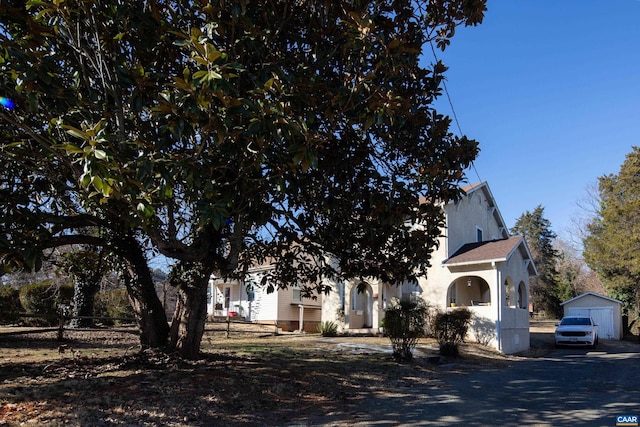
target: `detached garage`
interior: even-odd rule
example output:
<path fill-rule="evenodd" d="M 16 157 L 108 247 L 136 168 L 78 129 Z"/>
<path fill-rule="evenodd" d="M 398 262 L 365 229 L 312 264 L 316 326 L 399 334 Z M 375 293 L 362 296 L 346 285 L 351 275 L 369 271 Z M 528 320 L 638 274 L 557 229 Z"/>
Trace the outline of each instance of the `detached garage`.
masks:
<path fill-rule="evenodd" d="M 587 292 L 560 304 L 563 306 L 565 316 L 590 316 L 598 326 L 598 335 L 600 339 L 611 339 L 618 340 L 622 338 L 622 302 L 612 298 L 592 292 Z"/>

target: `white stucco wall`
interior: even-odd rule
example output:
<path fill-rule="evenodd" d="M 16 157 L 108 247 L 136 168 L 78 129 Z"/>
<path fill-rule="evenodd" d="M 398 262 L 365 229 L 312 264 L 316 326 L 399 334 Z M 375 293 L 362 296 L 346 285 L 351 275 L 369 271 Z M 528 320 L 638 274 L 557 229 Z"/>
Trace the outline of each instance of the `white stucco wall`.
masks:
<path fill-rule="evenodd" d="M 473 321 L 466 339 L 493 347 L 507 354 L 515 353 L 527 350 L 530 344 L 529 323 L 529 317 L 527 308 L 513 308 L 505 306 L 506 298 L 506 288 L 504 284 L 507 277 L 526 278 L 526 285 L 528 289 L 528 273 L 522 271 L 524 264 L 521 256 L 517 255 L 515 260 L 508 263 L 504 262 L 493 265 L 488 263 L 450 269 L 446 267 L 441 267 L 435 270 L 423 284 L 427 301 L 441 309 L 454 309 L 447 300 L 447 294 L 450 284 L 457 287 L 455 307 L 465 307 L 473 313 Z M 491 306 L 471 306 L 471 300 L 488 302 L 486 296 L 479 298 L 477 284 L 484 282 L 488 286 Z M 472 280 L 473 285 L 470 289 L 467 284 L 468 279 Z M 434 286 L 439 282 L 441 286 Z M 502 304 L 497 303 L 502 300 Z"/>
<path fill-rule="evenodd" d="M 506 354 L 511 354 L 524 351 L 530 348 L 529 314 L 527 309 L 517 309 L 504 307 L 502 313 L 500 333 L 501 345 L 500 351 Z"/>
<path fill-rule="evenodd" d="M 321 314 L 321 321 L 332 321 L 338 323 L 340 327 L 343 327 L 342 323 L 340 319 L 342 313 L 339 313 L 339 310 L 344 309 L 345 302 L 344 299 L 344 284 L 340 283 L 328 283 L 332 290 L 327 294 L 323 295 Z"/>
<path fill-rule="evenodd" d="M 527 350 L 530 345 L 529 316 L 528 306 L 529 282 L 528 265 L 520 251 L 516 250 L 512 255 L 508 263 L 503 263 L 501 270 L 501 286 L 502 310 L 500 322 L 500 337 L 501 341 L 500 346 L 500 350 L 506 354 L 510 354 Z M 518 308 L 517 303 L 517 294 L 520 283 L 524 285 L 523 298 Z M 509 303 L 507 306 L 507 294 L 509 294 Z"/>
<path fill-rule="evenodd" d="M 443 259 L 447 258 L 465 244 L 477 241 L 477 229 L 482 231 L 482 241 L 487 241 L 503 238 L 502 231 L 494 216 L 495 211 L 482 188 L 472 192 L 469 196 L 464 198 L 455 204 L 449 204 L 445 206 L 447 217 L 447 223 L 445 232 L 448 239 L 447 244 L 440 247 L 446 246 L 445 252 L 438 255 Z"/>

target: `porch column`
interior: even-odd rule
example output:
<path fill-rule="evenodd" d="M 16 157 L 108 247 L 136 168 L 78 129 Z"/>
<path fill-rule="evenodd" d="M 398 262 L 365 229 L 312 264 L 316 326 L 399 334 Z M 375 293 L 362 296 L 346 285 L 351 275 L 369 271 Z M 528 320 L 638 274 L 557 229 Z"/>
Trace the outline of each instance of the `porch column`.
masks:
<path fill-rule="evenodd" d="M 373 294 L 373 300 L 372 307 L 373 309 L 371 326 L 374 330 L 378 330 L 378 325 L 380 324 L 380 320 L 384 317 L 383 304 L 382 299 L 383 301 L 383 293 L 382 284 L 377 284 L 377 292 Z"/>
<path fill-rule="evenodd" d="M 496 273 L 496 283 L 497 287 L 496 292 L 496 298 L 497 320 L 496 341 L 497 339 L 497 350 L 501 352 L 502 350 L 502 336 L 501 332 L 502 326 L 502 311 L 503 301 L 501 277 L 501 273 L 499 267 L 495 261 L 491 264 Z"/>
<path fill-rule="evenodd" d="M 302 305 L 298 305 L 299 309 L 299 332 L 303 332 L 303 328 L 304 310 L 304 306 Z"/>

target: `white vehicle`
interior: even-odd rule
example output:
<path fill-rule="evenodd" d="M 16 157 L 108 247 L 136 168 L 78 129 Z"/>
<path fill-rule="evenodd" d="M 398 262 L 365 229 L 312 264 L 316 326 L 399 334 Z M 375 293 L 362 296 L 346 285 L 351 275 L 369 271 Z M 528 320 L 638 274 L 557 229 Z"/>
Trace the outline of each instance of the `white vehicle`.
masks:
<path fill-rule="evenodd" d="M 555 333 L 555 341 L 556 347 L 563 346 L 589 346 L 594 349 L 598 343 L 597 323 L 596 325 L 591 317 L 580 316 L 565 316 L 557 326 Z"/>

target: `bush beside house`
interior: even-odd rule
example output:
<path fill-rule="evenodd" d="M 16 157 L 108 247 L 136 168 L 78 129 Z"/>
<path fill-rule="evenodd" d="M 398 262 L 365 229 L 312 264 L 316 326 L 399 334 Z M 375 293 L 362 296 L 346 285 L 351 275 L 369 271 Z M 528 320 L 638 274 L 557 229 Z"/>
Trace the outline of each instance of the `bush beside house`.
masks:
<path fill-rule="evenodd" d="M 468 309 L 462 308 L 451 311 L 439 313 L 436 315 L 433 329 L 440 348 L 440 354 L 443 356 L 457 356 L 459 353 L 458 345 L 462 343 L 466 335 L 471 322 L 472 314 Z"/>
<path fill-rule="evenodd" d="M 393 355 L 396 360 L 407 361 L 411 360 L 413 356 L 412 352 L 416 345 L 419 338 L 424 337 L 426 331 L 429 308 L 425 301 L 421 299 L 402 299 L 393 301 L 389 307 L 385 310 L 385 316 L 382 325 L 384 329 L 384 333 L 390 338 L 392 345 Z"/>

